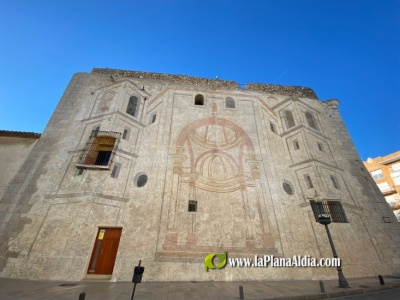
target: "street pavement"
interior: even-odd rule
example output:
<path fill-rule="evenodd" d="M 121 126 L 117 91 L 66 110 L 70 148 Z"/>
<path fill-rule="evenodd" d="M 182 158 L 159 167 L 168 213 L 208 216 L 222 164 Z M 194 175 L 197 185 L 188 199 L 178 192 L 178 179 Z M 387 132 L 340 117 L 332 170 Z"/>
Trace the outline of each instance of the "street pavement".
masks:
<path fill-rule="evenodd" d="M 239 286 L 243 285 L 244 299 L 299 299 L 323 299 L 337 297 L 343 297 L 349 295 L 362 294 L 392 289 L 391 293 L 395 296 L 397 292 L 400 300 L 400 276 L 384 276 L 385 285 L 380 285 L 378 277 L 356 278 L 347 279 L 351 288 L 338 288 L 338 280 L 329 280 L 323 281 L 325 293 L 321 293 L 319 281 L 310 280 L 282 281 L 254 281 L 232 282 L 144 282 L 137 284 L 134 299 L 165 300 L 210 299 L 216 300 L 240 299 Z M 0 278 L 0 300 L 19 299 L 27 299 L 34 300 L 41 299 L 78 300 L 81 293 L 85 293 L 85 300 L 116 300 L 131 299 L 133 284 L 129 282 L 89 281 L 74 282 L 40 281 Z"/>

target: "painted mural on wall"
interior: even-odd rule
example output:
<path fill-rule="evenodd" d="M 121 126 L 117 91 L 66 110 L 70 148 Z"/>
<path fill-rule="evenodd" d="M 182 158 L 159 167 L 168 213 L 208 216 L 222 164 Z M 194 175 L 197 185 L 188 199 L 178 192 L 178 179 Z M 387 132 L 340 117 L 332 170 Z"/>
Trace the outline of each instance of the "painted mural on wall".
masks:
<path fill-rule="evenodd" d="M 189 124 L 182 129 L 176 142 L 176 151 L 172 156 L 173 163 L 171 191 L 167 191 L 170 195 L 166 213 L 168 217 L 167 223 L 163 233 L 164 237 L 162 248 L 158 250 L 158 255 L 172 257 L 204 257 L 204 253 L 215 251 L 228 251 L 231 255 L 254 253 L 276 253 L 268 219 L 264 200 L 262 195 L 259 166 L 252 141 L 243 129 L 231 121 L 219 117 L 215 116 L 197 120 Z"/>

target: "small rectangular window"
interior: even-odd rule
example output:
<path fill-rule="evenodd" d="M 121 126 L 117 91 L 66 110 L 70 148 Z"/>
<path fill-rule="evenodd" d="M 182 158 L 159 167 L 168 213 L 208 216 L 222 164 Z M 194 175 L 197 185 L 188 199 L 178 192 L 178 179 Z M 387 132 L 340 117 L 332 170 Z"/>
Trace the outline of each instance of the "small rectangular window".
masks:
<path fill-rule="evenodd" d="M 195 97 L 195 105 L 198 105 L 203 106 L 204 104 L 204 96 L 200 94 L 197 94 Z"/>
<path fill-rule="evenodd" d="M 79 168 L 78 170 L 77 168 L 75 175 L 78 176 L 82 175 L 83 173 L 83 169 Z"/>
<path fill-rule="evenodd" d="M 306 182 L 307 186 L 309 189 L 314 187 L 310 176 L 307 174 L 306 175 L 305 173 L 304 178 Z"/>
<path fill-rule="evenodd" d="M 112 178 L 118 178 L 121 166 L 121 164 L 119 163 L 115 163 L 112 170 L 111 175 Z"/>
<path fill-rule="evenodd" d="M 233 98 L 229 97 L 225 99 L 226 103 L 226 108 L 235 108 L 235 100 Z"/>
<path fill-rule="evenodd" d="M 153 114 L 150 116 L 149 125 L 155 123 L 157 115 L 155 112 L 154 114 Z"/>
<path fill-rule="evenodd" d="M 318 147 L 319 151 L 323 152 L 324 151 L 323 146 L 321 143 L 317 142 Z"/>
<path fill-rule="evenodd" d="M 374 180 L 378 180 L 382 178 L 384 178 L 384 176 L 381 169 L 377 169 L 379 170 L 372 171 L 370 172 Z"/>
<path fill-rule="evenodd" d="M 191 212 L 196 212 L 197 210 L 197 201 L 191 200 L 189 200 L 188 207 L 188 211 Z"/>

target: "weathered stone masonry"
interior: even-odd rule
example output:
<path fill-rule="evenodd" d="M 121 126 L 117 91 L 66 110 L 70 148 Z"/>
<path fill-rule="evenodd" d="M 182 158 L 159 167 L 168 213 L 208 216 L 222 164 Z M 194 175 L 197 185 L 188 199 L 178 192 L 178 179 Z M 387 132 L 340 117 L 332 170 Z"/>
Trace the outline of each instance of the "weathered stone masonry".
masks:
<path fill-rule="evenodd" d="M 95 69 L 90 73 L 78 73 L 74 75 L 45 130 L 0 200 L 0 277 L 76 280 L 101 276 L 114 280 L 130 280 L 134 266 L 140 258 L 146 267 L 144 280 L 153 281 L 178 280 L 232 280 L 336 278 L 336 270 L 331 268 L 232 268 L 204 271 L 204 258 L 207 254 L 227 251 L 229 257 L 251 257 L 269 254 L 281 257 L 308 255 L 318 258 L 332 256 L 323 226 L 315 222 L 310 203 L 316 192 L 324 199 L 330 199 L 342 204 L 349 223 L 331 223 L 330 228 L 347 277 L 395 273 L 399 266 L 400 228 L 392 212 L 362 164 L 338 111 L 338 100 L 320 101 L 310 88 L 249 84 L 241 90 L 236 82 L 184 76 L 108 69 Z"/>

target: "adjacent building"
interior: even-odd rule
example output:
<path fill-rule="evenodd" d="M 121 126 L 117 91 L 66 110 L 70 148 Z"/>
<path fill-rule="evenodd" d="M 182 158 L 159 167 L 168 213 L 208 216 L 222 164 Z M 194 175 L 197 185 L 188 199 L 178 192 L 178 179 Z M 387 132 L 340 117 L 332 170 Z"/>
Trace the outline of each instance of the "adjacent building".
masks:
<path fill-rule="evenodd" d="M 397 273 L 400 262 L 400 227 L 388 204 L 361 161 L 339 113 L 338 99 L 319 100 L 311 88 L 250 83 L 239 88 L 237 82 L 176 75 L 105 69 L 95 69 L 90 73 L 78 73 L 73 76 L 46 128 L 26 158 L 21 156 L 21 167 L 6 187 L 0 202 L 0 277 L 65 280 L 82 280 L 92 278 L 117 281 L 130 281 L 134 267 L 140 259 L 146 268 L 143 280 L 150 281 L 267 280 L 337 278 L 336 268 L 294 267 L 235 268 L 231 266 L 205 271 L 204 260 L 211 253 L 228 253 L 228 258 L 251 258 L 269 255 L 279 258 L 291 258 L 298 255 L 316 258 L 331 258 L 332 254 L 324 227 L 317 222 L 315 216 L 330 215 L 333 222 L 329 226 L 347 278 Z"/>
<path fill-rule="evenodd" d="M 391 207 L 395 214 L 398 220 L 400 221 L 400 150 L 391 154 L 381 157 L 381 156 L 374 158 L 369 158 L 363 163 L 375 181 L 378 187 Z"/>
<path fill-rule="evenodd" d="M 0 164 L 1 168 L 0 177 L 0 200 L 4 191 L 9 184 L 12 179 L 18 172 L 25 161 L 36 142 L 40 138 L 40 134 L 31 132 L 20 132 L 16 131 L 0 130 Z"/>

